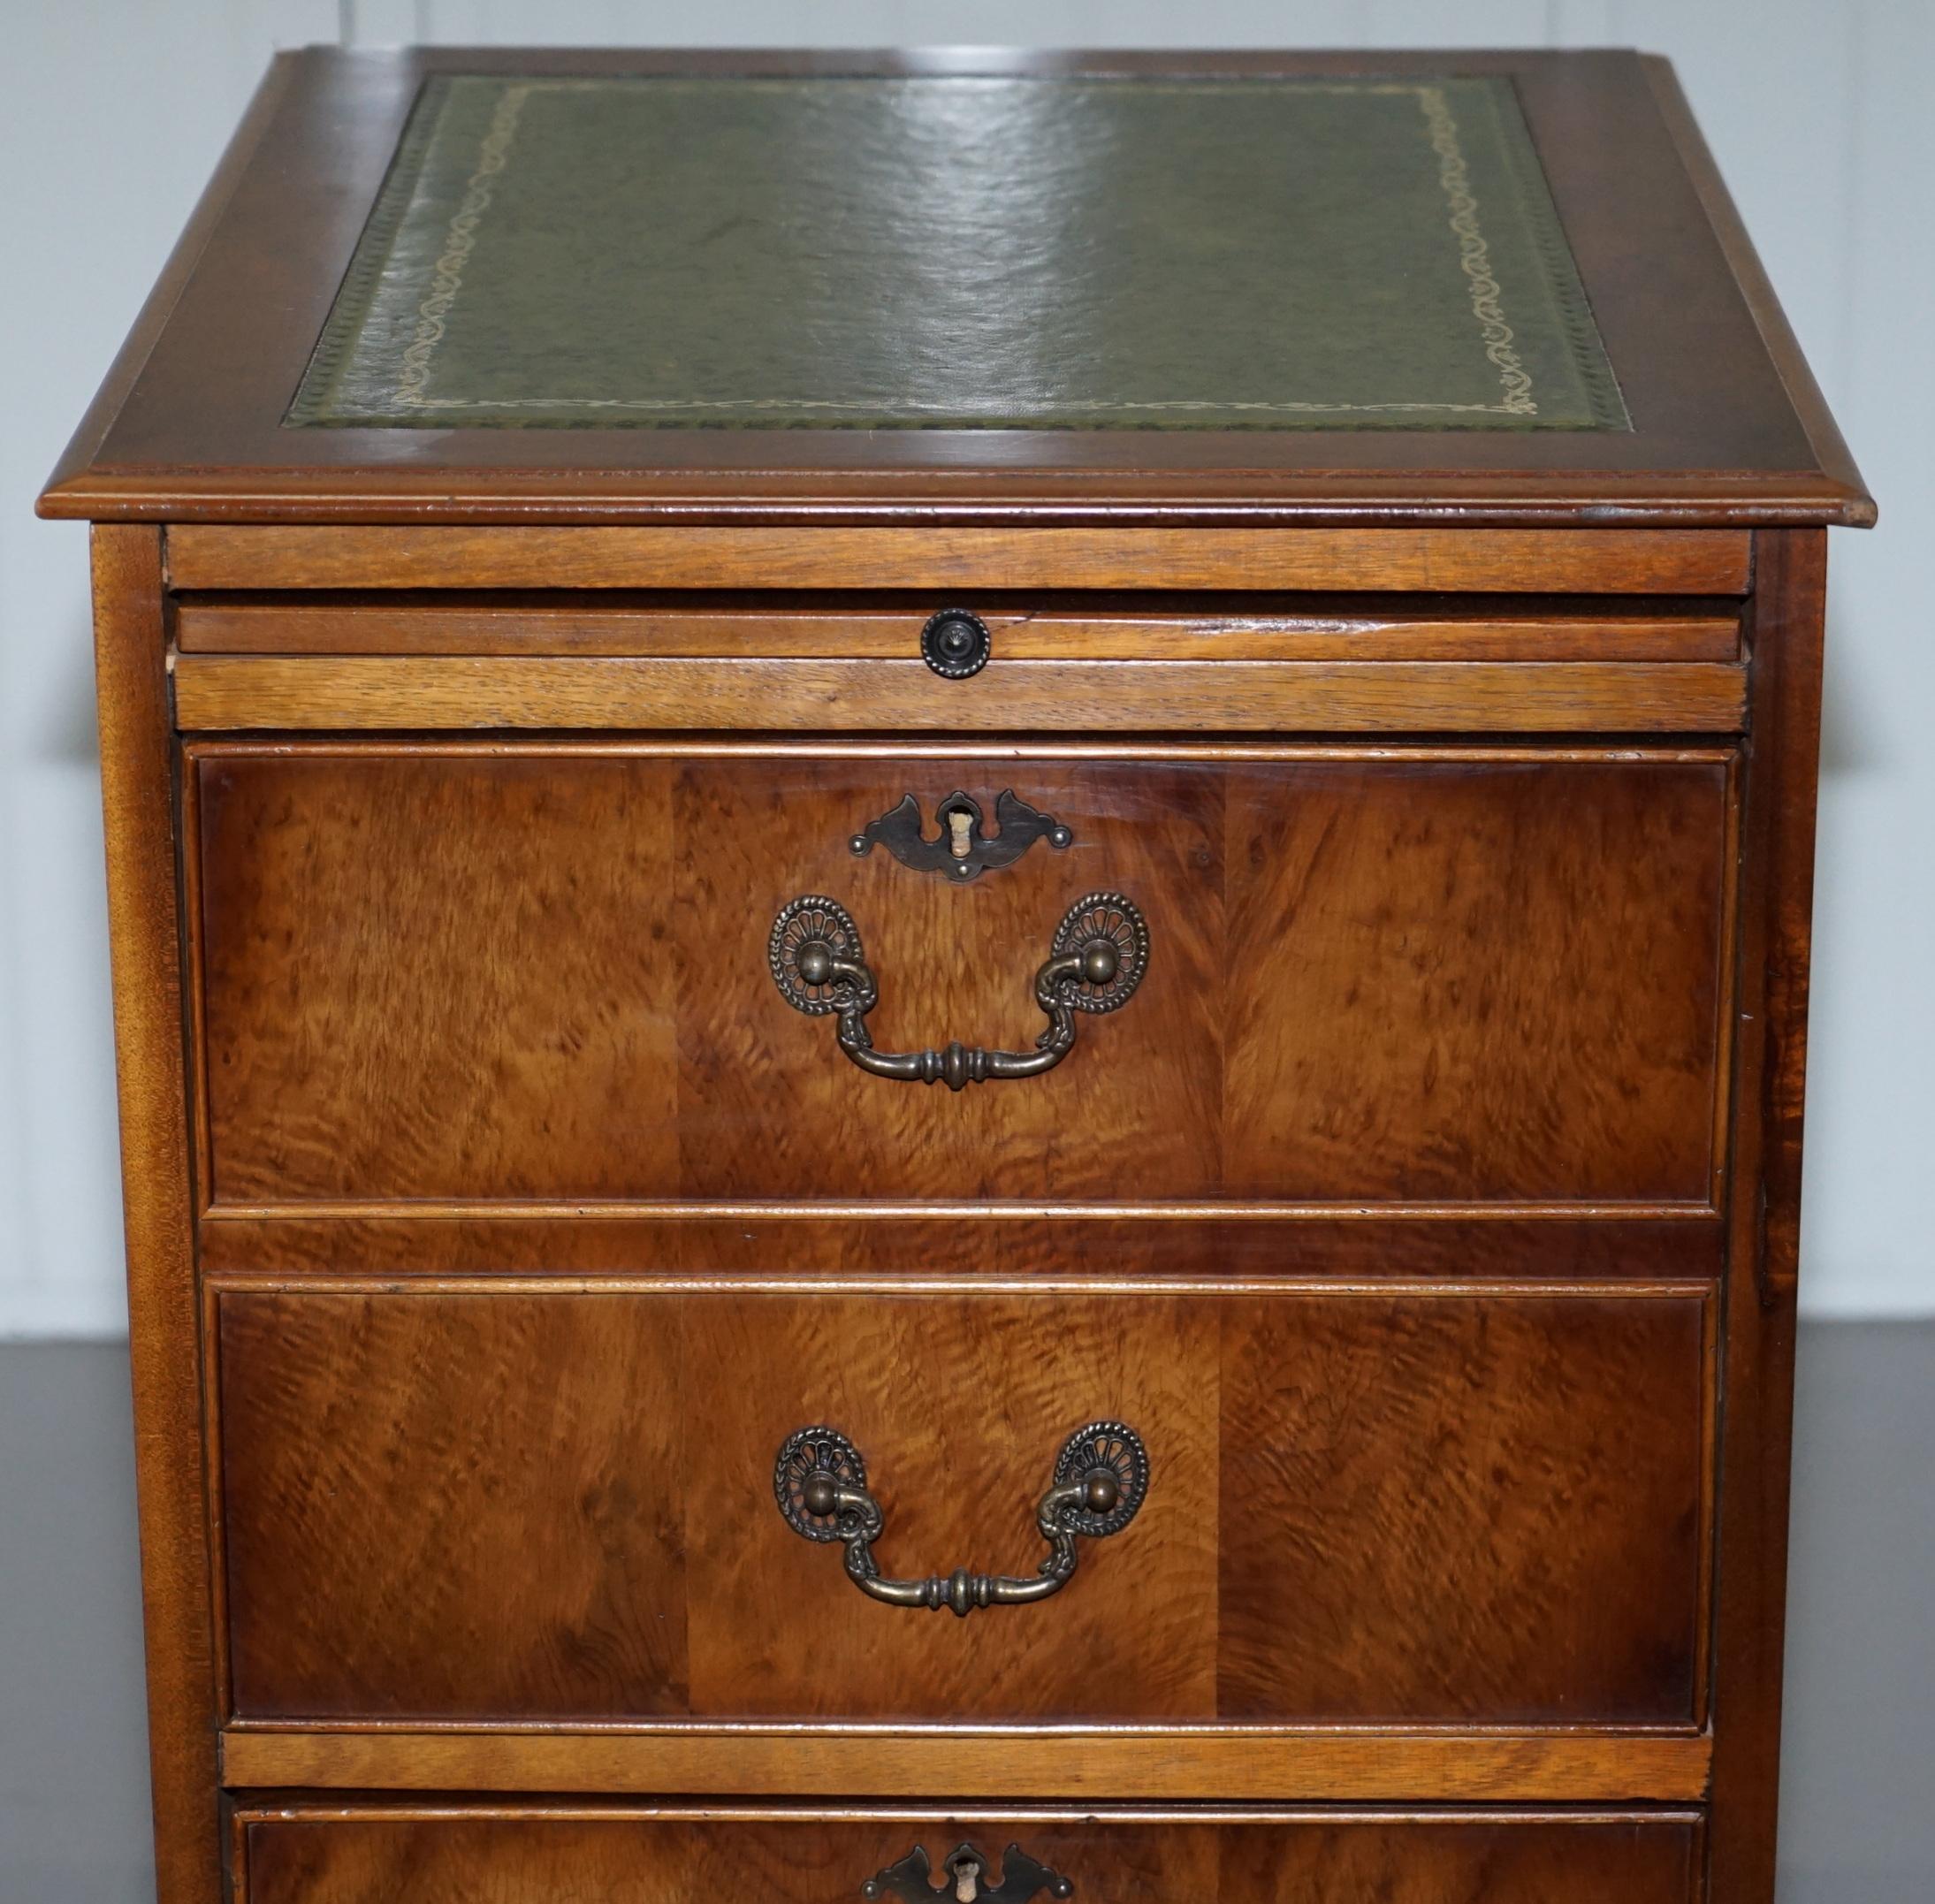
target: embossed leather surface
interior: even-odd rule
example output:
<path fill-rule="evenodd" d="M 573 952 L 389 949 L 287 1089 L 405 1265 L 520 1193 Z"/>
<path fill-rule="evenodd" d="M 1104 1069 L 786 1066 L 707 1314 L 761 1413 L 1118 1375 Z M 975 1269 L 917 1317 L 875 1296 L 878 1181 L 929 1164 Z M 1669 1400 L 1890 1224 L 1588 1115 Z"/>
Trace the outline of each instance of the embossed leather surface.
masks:
<path fill-rule="evenodd" d="M 301 425 L 1310 429 L 1626 429 L 1624 407 L 1509 81 L 1489 79 L 554 78 L 464 75 L 426 84 L 287 421 Z"/>

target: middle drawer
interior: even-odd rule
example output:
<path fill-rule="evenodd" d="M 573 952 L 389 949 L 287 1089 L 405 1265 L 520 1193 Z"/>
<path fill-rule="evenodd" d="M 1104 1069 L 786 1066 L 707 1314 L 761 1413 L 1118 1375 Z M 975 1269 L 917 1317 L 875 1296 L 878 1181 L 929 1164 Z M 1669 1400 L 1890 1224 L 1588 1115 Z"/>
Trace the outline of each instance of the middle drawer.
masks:
<path fill-rule="evenodd" d="M 1142 1719 L 1696 1727 L 1703 1715 L 1710 1299 L 1695 1290 L 1578 1292 L 1046 1287 L 1024 1292 L 885 1285 L 861 1293 L 497 1288 L 476 1281 L 429 1292 L 223 1286 L 215 1296 L 215 1390 L 233 1710 L 240 1719 Z M 1051 1595 L 969 1613 L 880 1603 L 849 1576 L 838 1515 L 865 1511 L 811 1492 L 816 1477 L 871 1497 L 880 1519 L 857 1567 L 917 1580 L 964 1566 L 1040 1583 L 1050 1485 L 1077 1486 L 1073 1571 Z"/>
<path fill-rule="evenodd" d="M 1666 1203 L 1708 1207 L 1718 1167 L 1733 757 L 1727 749 L 1345 747 L 907 751 L 560 743 L 194 744 L 188 758 L 210 1201 L 240 1209 L 372 1202 L 895 1200 Z M 1005 1050 L 1033 1074 L 948 1089 L 867 1075 L 839 1045 L 838 984 L 806 985 L 816 944 L 864 965 L 879 994 L 860 1027 L 875 1060 L 970 1044 Z M 1009 863 L 961 877 L 950 849 L 991 832 L 1007 788 L 1055 826 Z M 1059 1028 L 1037 991 L 1066 930 L 1078 1005 Z"/>

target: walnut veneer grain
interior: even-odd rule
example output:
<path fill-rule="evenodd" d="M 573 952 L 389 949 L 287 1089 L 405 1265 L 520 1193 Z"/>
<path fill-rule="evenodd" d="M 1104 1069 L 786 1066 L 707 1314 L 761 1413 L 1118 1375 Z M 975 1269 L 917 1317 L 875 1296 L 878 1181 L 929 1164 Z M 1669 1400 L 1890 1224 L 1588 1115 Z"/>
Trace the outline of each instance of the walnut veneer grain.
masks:
<path fill-rule="evenodd" d="M 1708 1202 L 1713 1189 L 1730 788 L 1726 755 L 1491 759 L 1452 750 L 1235 763 L 743 757 L 546 746 L 476 750 L 327 747 L 198 752 L 195 771 L 213 1192 L 217 1203 L 607 1199 L 1514 1200 Z M 796 895 L 833 894 L 854 914 L 882 991 L 869 1026 L 882 1048 L 918 1048 L 956 1038 L 1025 1049 L 1042 1023 L 1030 985 L 1067 905 L 1098 887 L 1129 894 L 1154 924 L 1148 980 L 1119 1013 L 1082 1022 L 1074 1055 L 1050 1075 L 959 1093 L 863 1078 L 834 1049 L 831 1024 L 791 1011 L 766 973 L 767 928 Z M 1076 842 L 960 888 L 847 849 L 848 836 L 912 789 L 926 809 L 970 783 L 987 805 L 1004 784 L 1072 826 Z"/>
<path fill-rule="evenodd" d="M 1695 1894 L 1699 1824 L 1686 1814 L 1432 1816 L 1367 1813 L 1338 1817 L 1261 1814 L 1198 1823 L 1188 1815 L 1058 1816 L 926 1813 L 875 1817 L 857 1809 L 835 1817 L 696 1816 L 495 1809 L 424 1814 L 367 1807 L 344 1813 L 307 1805 L 286 1811 L 240 1811 L 235 1820 L 236 1863 L 248 1876 L 237 1904 L 385 1904 L 403 1891 L 428 1904 L 537 1904 L 585 1893 L 614 1904 L 750 1893 L 788 1904 L 845 1896 L 920 1843 L 936 1870 L 958 1843 L 970 1839 L 988 1860 L 990 1881 L 1009 1842 L 1069 1878 L 1079 1895 L 1101 1892 L 1246 1904 L 1299 1904 L 1314 1896 L 1376 1899 L 1383 1904 L 1543 1904 L 1560 1893 L 1575 1904 L 1689 1904 Z"/>
<path fill-rule="evenodd" d="M 1698 1296 L 1261 1295 L 487 1293 L 226 1293 L 219 1299 L 225 1537 L 236 1713 L 251 1719 L 925 1718 L 945 1685 L 947 1717 L 964 1722 L 1078 1718 L 1697 1725 L 1701 1695 L 1706 1303 Z M 834 1549 L 802 1542 L 773 1505 L 773 1458 L 796 1428 L 832 1424 L 860 1446 L 888 1519 L 880 1564 L 916 1578 L 963 1565 L 1028 1575 L 1043 1557 L 1032 1512 L 1064 1436 L 1102 1416 L 1139 1427 L 1155 1473 L 1147 1504 L 1121 1535 L 1086 1544 L 1075 1580 L 1051 1602 L 955 1617 L 883 1607 L 854 1590 Z"/>

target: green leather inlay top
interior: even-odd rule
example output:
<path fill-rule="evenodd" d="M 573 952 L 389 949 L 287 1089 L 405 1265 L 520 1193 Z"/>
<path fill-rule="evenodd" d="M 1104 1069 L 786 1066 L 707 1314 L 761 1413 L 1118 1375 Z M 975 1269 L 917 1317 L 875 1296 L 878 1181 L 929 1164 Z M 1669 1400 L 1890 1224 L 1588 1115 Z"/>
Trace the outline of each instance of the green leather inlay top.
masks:
<path fill-rule="evenodd" d="M 287 420 L 301 425 L 1118 429 L 1626 429 L 1626 415 L 1513 93 L 1505 80 L 453 76 L 426 84 Z"/>

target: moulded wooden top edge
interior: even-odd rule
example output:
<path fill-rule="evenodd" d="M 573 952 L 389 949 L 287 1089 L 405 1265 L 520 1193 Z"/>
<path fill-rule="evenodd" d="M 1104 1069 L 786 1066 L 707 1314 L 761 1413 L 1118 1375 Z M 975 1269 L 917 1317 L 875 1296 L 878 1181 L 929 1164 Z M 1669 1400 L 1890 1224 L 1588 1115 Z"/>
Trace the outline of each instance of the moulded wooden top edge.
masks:
<path fill-rule="evenodd" d="M 629 470 L 477 473 L 385 470 L 373 467 L 234 472 L 147 470 L 88 464 L 50 478 L 35 510 L 44 519 L 171 524 L 538 527 L 663 525 L 778 527 L 1204 527 L 1738 528 L 1872 527 L 1877 506 L 1856 479 L 1715 473 L 1652 481 L 1618 473 L 1533 484 L 1521 471 L 1486 478 L 1421 470 L 1380 477 L 1359 472 L 1255 472 L 1255 485 L 1178 485 L 1158 472 L 1106 482 L 1087 472 L 1086 493 L 1044 480 L 1041 472 L 1004 480 L 987 473 L 923 472 L 921 481 L 828 479 L 805 486 L 796 471 L 748 470 L 709 486 Z"/>
<path fill-rule="evenodd" d="M 92 408 L 39 500 L 42 515 L 103 521 L 426 522 L 1027 522 L 1619 524 L 1634 526 L 1865 526 L 1875 514 L 1664 63 L 1630 51 L 1097 52 L 928 49 L 891 53 L 426 49 L 366 54 L 319 48 L 278 56 Z M 449 71 L 1322 73 L 1444 69 L 1514 75 L 1637 427 L 1631 432 L 1207 432 L 285 430 L 279 426 L 418 85 L 427 73 Z M 1642 284 L 1624 261 L 1643 243 L 1654 271 Z"/>

